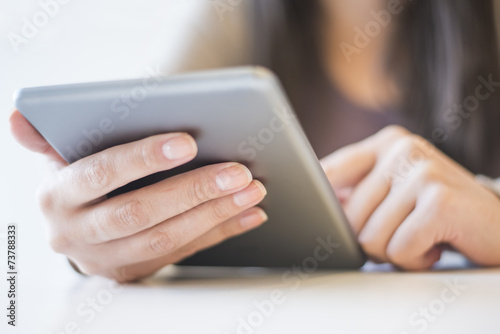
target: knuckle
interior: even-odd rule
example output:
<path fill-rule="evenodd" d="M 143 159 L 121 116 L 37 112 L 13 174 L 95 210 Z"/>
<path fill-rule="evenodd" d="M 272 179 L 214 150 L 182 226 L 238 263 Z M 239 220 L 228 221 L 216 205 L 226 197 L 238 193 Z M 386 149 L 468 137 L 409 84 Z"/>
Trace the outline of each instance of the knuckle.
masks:
<path fill-rule="evenodd" d="M 138 155 L 139 163 L 145 167 L 145 168 L 150 170 L 155 169 L 158 163 L 157 154 L 155 146 L 149 141 L 144 141 L 140 146 L 140 151 Z"/>
<path fill-rule="evenodd" d="M 133 229 L 142 226 L 147 225 L 148 219 L 148 215 L 143 203 L 137 200 L 131 200 L 118 209 L 115 214 L 111 220 L 111 224 L 115 227 L 119 229 L 127 228 L 128 229 Z"/>
<path fill-rule="evenodd" d="M 70 240 L 67 236 L 62 233 L 52 233 L 52 234 L 49 239 L 49 243 L 51 248 L 57 253 L 61 253 L 62 254 L 66 253 L 69 249 L 71 245 L 71 241 Z"/>
<path fill-rule="evenodd" d="M 410 132 L 405 128 L 401 126 L 397 125 L 389 125 L 380 131 L 380 134 L 385 137 L 390 138 L 395 138 L 404 137 L 410 134 Z"/>
<path fill-rule="evenodd" d="M 111 178 L 112 168 L 111 163 L 102 157 L 94 157 L 90 162 L 85 168 L 83 175 L 84 182 L 91 188 L 96 189 L 106 187 L 110 182 Z"/>
<path fill-rule="evenodd" d="M 417 147 L 418 143 L 418 138 L 416 135 L 410 134 L 409 135 L 403 136 L 398 138 L 395 142 L 395 146 L 400 153 L 407 155 L 411 154 Z"/>
<path fill-rule="evenodd" d="M 175 239 L 174 234 L 164 230 L 157 229 L 153 232 L 149 240 L 148 249 L 149 253 L 156 255 L 163 255 L 170 252 L 176 248 L 177 241 Z"/>
<path fill-rule="evenodd" d="M 358 241 L 361 246 L 368 254 L 373 255 L 376 248 L 375 241 L 373 237 L 362 231 L 359 235 L 358 237 Z"/>
<path fill-rule="evenodd" d="M 91 217 L 86 223 L 82 224 L 81 232 L 82 230 L 83 234 L 84 235 L 80 237 L 86 242 L 91 244 L 96 242 L 96 240 L 101 240 L 104 233 L 103 234 L 103 229 L 101 224 L 101 220 L 96 217 L 95 211 L 92 211 Z"/>
<path fill-rule="evenodd" d="M 188 188 L 188 199 L 190 203 L 194 203 L 197 204 L 202 203 L 210 199 L 210 195 L 211 191 L 208 189 L 210 188 L 208 184 L 197 178 L 193 179 L 193 180 Z"/>
<path fill-rule="evenodd" d="M 426 183 L 434 181 L 438 179 L 438 174 L 439 170 L 438 169 L 433 162 L 428 161 L 418 165 L 415 171 L 415 176 L 420 183 Z"/>
<path fill-rule="evenodd" d="M 441 216 L 442 212 L 446 211 L 453 201 L 454 193 L 450 188 L 442 184 L 436 183 L 428 187 L 428 188 L 424 195 L 428 198 L 427 210 L 426 211 L 430 217 L 437 217 Z M 427 221 L 434 221 L 429 218 Z"/>
<path fill-rule="evenodd" d="M 43 183 L 37 190 L 36 195 L 37 201 L 39 206 L 43 213 L 47 214 L 49 212 L 54 208 L 54 197 L 53 193 L 46 184 L 47 183 Z"/>
<path fill-rule="evenodd" d="M 379 261 L 385 261 L 386 258 L 387 260 L 386 249 L 387 246 L 372 233 L 370 235 L 362 231 L 358 237 L 358 241 L 362 248 L 366 253 L 368 255 Z"/>
<path fill-rule="evenodd" d="M 396 265 L 401 266 L 405 263 L 405 260 L 402 255 L 402 252 L 398 249 L 394 247 L 391 247 L 389 246 L 386 251 L 387 258 L 388 258 L 390 262 Z"/>
<path fill-rule="evenodd" d="M 212 204 L 208 211 L 209 217 L 209 221 L 214 222 L 220 222 L 226 220 L 228 217 L 228 207 L 219 201 L 216 202 Z"/>
<path fill-rule="evenodd" d="M 446 202 L 450 199 L 451 193 L 447 187 L 441 184 L 433 184 L 430 188 L 429 186 L 428 194 L 433 201 L 441 204 L 442 203 Z"/>

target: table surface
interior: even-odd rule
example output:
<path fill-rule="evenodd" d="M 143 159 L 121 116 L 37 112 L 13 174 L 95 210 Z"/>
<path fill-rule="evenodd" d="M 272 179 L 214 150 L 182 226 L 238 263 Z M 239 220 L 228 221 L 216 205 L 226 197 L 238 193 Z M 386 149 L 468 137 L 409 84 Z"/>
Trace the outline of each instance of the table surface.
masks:
<path fill-rule="evenodd" d="M 95 0 L 71 2 L 63 6 L 43 29 L 16 53 L 6 37 L 0 40 L 0 71 L 4 80 L 0 80 L 0 107 L 4 116 L 0 123 L 1 167 L 0 180 L 0 254 L 4 253 L 6 224 L 17 223 L 19 241 L 18 328 L 7 327 L 4 314 L 0 318 L 0 333 L 17 333 L 238 333 L 327 332 L 350 333 L 500 333 L 500 269 L 471 268 L 459 255 L 447 253 L 434 271 L 422 273 L 399 272 L 387 265 L 368 264 L 360 271 L 343 272 L 325 271 L 283 279 L 283 270 L 171 267 L 140 283 L 119 286 L 110 281 L 96 277 L 83 277 L 71 271 L 64 257 L 51 251 L 45 239 L 44 222 L 35 202 L 35 192 L 46 171 L 44 159 L 19 147 L 10 136 L 6 119 L 12 107 L 12 92 L 21 87 L 62 83 L 127 78 L 147 75 L 148 66 L 168 71 L 168 64 L 174 62 L 174 51 L 183 41 L 181 27 L 196 28 L 195 10 L 202 0 L 167 1 L 145 0 L 140 2 L 111 0 L 104 3 Z M 0 31 L 4 37 L 10 32 L 20 32 L 24 17 L 33 16 L 39 9 L 38 1 L 18 0 L 0 4 Z M 6 279 L 0 280 L 0 305 L 6 305 Z M 2 263 L 0 275 L 6 274 Z"/>

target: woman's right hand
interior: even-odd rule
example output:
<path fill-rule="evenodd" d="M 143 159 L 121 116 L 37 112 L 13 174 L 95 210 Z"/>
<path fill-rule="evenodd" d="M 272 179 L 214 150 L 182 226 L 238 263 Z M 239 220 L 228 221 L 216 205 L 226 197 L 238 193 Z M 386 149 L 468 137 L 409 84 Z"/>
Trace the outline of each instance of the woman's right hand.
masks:
<path fill-rule="evenodd" d="M 197 148 L 194 139 L 185 133 L 168 133 L 113 147 L 82 159 L 68 165 L 17 110 L 12 113 L 10 120 L 13 135 L 24 147 L 49 157 L 54 167 L 39 191 L 40 206 L 47 219 L 51 246 L 55 251 L 66 255 L 84 274 L 105 276 L 121 282 L 134 280 L 151 274 L 166 265 L 175 263 L 201 250 L 261 225 L 268 218 L 261 208 L 255 207 L 266 196 L 266 190 L 260 182 L 252 179 L 251 173 L 245 166 L 235 163 L 224 163 L 207 166 L 166 179 L 155 184 L 110 198 L 106 194 L 128 183 L 154 173 L 174 168 L 191 160 L 196 156 Z"/>

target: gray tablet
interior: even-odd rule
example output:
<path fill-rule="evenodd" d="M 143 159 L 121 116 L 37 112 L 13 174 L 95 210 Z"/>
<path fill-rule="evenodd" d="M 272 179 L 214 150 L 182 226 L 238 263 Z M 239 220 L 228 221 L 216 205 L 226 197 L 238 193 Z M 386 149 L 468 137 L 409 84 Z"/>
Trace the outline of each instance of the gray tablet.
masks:
<path fill-rule="evenodd" d="M 356 241 L 339 203 L 277 79 L 270 71 L 259 67 L 246 67 L 163 77 L 153 77 L 135 80 L 67 85 L 21 89 L 15 96 L 15 105 L 26 118 L 67 161 L 71 162 L 113 146 L 157 134 L 175 131 L 185 131 L 193 135 L 199 147 L 199 153 L 194 161 L 170 171 L 159 173 L 134 182 L 108 195 L 113 196 L 207 164 L 228 161 L 238 161 L 249 167 L 255 177 L 265 184 L 268 194 L 261 205 L 269 215 L 269 221 L 258 229 L 226 241 L 210 249 L 201 252 L 183 261 L 182 265 L 288 267 L 297 266 L 312 268 L 358 268 L 364 263 L 365 258 Z"/>

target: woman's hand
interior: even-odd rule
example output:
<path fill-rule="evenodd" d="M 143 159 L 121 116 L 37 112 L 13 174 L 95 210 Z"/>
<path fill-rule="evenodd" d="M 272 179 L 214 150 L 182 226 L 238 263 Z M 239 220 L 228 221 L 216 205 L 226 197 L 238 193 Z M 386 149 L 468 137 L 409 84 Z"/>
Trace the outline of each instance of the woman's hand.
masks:
<path fill-rule="evenodd" d="M 267 192 L 260 182 L 252 179 L 251 173 L 245 166 L 235 163 L 224 163 L 207 166 L 167 179 L 146 187 L 110 198 L 105 197 L 109 192 L 142 177 L 179 166 L 193 159 L 197 152 L 196 142 L 186 133 L 169 133 L 114 147 L 67 165 L 64 161 L 18 111 L 14 111 L 10 119 L 13 134 L 20 143 L 33 151 L 44 154 L 52 160 L 54 168 L 40 189 L 39 196 L 41 209 L 47 218 L 51 246 L 57 252 L 67 255 L 83 273 L 104 276 L 120 281 L 128 281 L 149 275 L 168 264 L 175 263 L 201 250 L 256 227 L 268 219 L 263 210 L 255 206 L 264 198 Z"/>
<path fill-rule="evenodd" d="M 400 127 L 390 126 L 361 142 L 345 147 L 322 160 L 322 164 L 333 187 L 340 198 L 349 219 L 361 245 L 368 255 L 377 261 L 388 262 L 409 270 L 418 270 L 430 268 L 440 257 L 444 245 L 449 245 L 461 252 L 471 260 L 481 265 L 500 265 L 500 200 L 491 192 L 476 182 L 474 176 L 422 138 L 412 134 Z"/>

